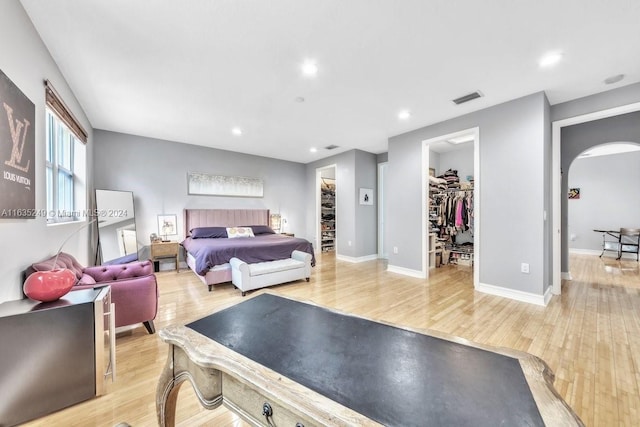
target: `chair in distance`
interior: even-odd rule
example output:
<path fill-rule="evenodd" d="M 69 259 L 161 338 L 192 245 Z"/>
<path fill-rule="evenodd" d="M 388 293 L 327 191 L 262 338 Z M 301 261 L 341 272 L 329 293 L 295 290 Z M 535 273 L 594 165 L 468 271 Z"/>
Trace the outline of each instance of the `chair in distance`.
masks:
<path fill-rule="evenodd" d="M 621 259 L 623 253 L 632 253 L 636 254 L 636 261 L 639 261 L 640 255 L 640 228 L 620 228 L 620 232 L 603 232 L 603 248 L 600 257 L 602 257 L 606 251 L 615 251 L 617 255 L 617 260 Z"/>
<path fill-rule="evenodd" d="M 621 258 L 623 253 L 631 253 L 636 255 L 636 261 L 640 261 L 640 228 L 621 228 L 620 233 L 618 259 Z"/>

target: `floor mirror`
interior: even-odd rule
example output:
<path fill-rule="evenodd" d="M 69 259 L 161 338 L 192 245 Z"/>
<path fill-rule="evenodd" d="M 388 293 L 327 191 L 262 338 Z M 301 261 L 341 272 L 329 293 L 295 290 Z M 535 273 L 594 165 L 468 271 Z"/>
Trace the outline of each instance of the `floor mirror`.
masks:
<path fill-rule="evenodd" d="M 123 191 L 96 189 L 96 204 L 99 240 L 98 247 L 98 255 L 102 264 L 120 264 L 138 260 L 138 250 L 133 192 L 129 191 Z"/>

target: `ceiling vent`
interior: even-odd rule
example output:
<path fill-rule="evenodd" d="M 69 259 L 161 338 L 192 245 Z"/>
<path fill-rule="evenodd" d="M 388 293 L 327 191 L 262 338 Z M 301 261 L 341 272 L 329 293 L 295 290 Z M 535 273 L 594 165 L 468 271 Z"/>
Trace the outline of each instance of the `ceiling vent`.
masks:
<path fill-rule="evenodd" d="M 471 93 L 460 97 L 453 100 L 453 102 L 457 105 L 459 105 L 484 96 L 478 91 L 475 92 Z"/>
<path fill-rule="evenodd" d="M 333 145 L 329 145 L 323 148 L 327 149 L 325 150 L 332 150 L 337 148 L 340 146 L 335 145 L 331 144 Z"/>

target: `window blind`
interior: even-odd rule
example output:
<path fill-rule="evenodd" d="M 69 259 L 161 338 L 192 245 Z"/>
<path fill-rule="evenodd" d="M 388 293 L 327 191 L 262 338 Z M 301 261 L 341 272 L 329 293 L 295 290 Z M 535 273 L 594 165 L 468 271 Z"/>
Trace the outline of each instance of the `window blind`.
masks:
<path fill-rule="evenodd" d="M 45 80 L 46 105 L 59 117 L 76 136 L 81 141 L 85 144 L 87 143 L 88 134 L 73 115 L 70 110 L 66 105 L 48 80 Z"/>

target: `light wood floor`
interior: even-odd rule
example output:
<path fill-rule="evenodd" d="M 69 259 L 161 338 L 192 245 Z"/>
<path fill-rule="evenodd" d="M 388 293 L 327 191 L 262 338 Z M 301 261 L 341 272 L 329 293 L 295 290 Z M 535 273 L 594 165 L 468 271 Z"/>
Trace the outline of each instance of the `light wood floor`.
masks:
<path fill-rule="evenodd" d="M 272 287 L 272 291 L 364 316 L 415 328 L 430 328 L 484 344 L 507 347 L 532 353 L 544 359 L 556 374 L 555 385 L 558 391 L 588 426 L 640 426 L 640 264 L 634 261 L 618 261 L 583 255 L 571 256 L 572 281 L 564 282 L 562 296 L 553 298 L 546 308 L 475 292 L 472 285 L 471 268 L 447 266 L 433 270 L 429 281 L 411 278 L 385 271 L 385 261 L 374 261 L 357 264 L 336 261 L 332 254 L 319 255 L 311 281 Z M 166 359 L 167 345 L 155 335 L 148 335 L 141 326 L 117 339 L 118 378 L 107 395 L 74 406 L 28 424 L 34 426 L 113 426 L 125 421 L 133 426 L 157 426 L 155 411 L 155 386 Z M 155 328 L 192 321 L 242 300 L 241 294 L 230 285 L 219 285 L 211 292 L 188 270 L 159 273 L 160 305 Z M 190 386 L 186 383 L 179 393 L 177 419 L 181 426 L 243 426 L 248 425 L 223 408 L 205 412 L 199 405 Z"/>

